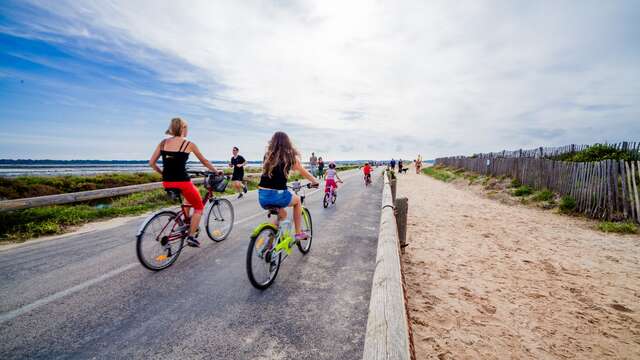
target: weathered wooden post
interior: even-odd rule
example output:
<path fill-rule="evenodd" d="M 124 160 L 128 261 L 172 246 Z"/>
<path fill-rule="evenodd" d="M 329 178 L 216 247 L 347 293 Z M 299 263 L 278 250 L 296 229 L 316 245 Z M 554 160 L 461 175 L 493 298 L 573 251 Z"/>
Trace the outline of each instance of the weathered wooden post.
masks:
<path fill-rule="evenodd" d="M 388 173 L 389 177 L 389 182 L 391 190 L 392 200 L 395 201 L 396 197 L 396 182 L 397 180 L 393 171 L 392 171 Z"/>
<path fill-rule="evenodd" d="M 396 222 L 397 224 L 399 241 L 402 251 L 404 251 L 404 247 L 408 246 L 406 237 L 407 235 L 407 228 L 408 206 L 408 198 L 402 197 L 394 200 Z"/>

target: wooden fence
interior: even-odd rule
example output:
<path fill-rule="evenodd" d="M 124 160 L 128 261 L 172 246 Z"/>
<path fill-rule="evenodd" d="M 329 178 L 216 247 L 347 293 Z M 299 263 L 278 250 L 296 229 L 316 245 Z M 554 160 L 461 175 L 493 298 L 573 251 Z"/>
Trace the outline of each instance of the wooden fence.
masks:
<path fill-rule="evenodd" d="M 436 159 L 435 164 L 464 169 L 486 175 L 499 176 L 508 176 L 535 189 L 549 189 L 563 196 L 570 196 L 576 200 L 576 211 L 583 213 L 594 218 L 614 220 L 631 219 L 640 223 L 640 198 L 639 194 L 640 180 L 640 161 L 606 160 L 598 162 L 587 162 L 583 163 L 558 161 L 539 158 L 516 157 L 512 158 L 450 157 Z"/>
<path fill-rule="evenodd" d="M 511 158 L 519 158 L 523 157 L 530 158 L 551 158 L 565 154 L 578 152 L 589 148 L 594 145 L 582 145 L 573 144 L 557 147 L 541 147 L 533 149 L 506 150 L 499 152 L 482 153 L 474 154 L 473 157 L 490 158 L 504 157 Z M 608 143 L 603 144 L 615 149 L 620 150 L 629 151 L 633 156 L 632 160 L 640 160 L 640 142 L 619 142 L 621 143 L 607 144 Z"/>

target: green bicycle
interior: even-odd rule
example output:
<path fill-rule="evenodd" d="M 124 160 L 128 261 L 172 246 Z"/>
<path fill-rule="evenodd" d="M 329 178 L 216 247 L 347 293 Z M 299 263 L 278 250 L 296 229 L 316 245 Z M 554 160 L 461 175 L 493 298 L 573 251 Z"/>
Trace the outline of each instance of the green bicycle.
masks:
<path fill-rule="evenodd" d="M 302 206 L 302 230 L 308 234 L 308 239 L 296 241 L 292 231 L 292 224 L 291 215 L 281 222 L 278 217 L 279 207 L 267 208 L 269 219 L 272 215 L 276 216 L 276 224 L 265 222 L 256 227 L 252 233 L 247 253 L 246 267 L 249 280 L 254 287 L 261 290 L 268 288 L 275 280 L 282 262 L 292 251 L 296 244 L 302 254 L 307 254 L 310 250 L 313 237 L 312 219 L 309 211 L 304 205 L 305 194 L 300 195 Z M 298 182 L 294 182 L 290 187 L 297 195 L 303 186 Z M 311 184 L 306 184 L 305 188 L 312 188 Z"/>

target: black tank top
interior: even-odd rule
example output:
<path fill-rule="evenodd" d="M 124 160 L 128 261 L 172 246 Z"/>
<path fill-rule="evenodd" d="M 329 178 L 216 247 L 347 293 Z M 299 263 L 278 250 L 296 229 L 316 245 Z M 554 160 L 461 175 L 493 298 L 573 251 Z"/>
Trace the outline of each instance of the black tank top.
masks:
<path fill-rule="evenodd" d="M 264 172 L 261 177 L 259 187 L 270 189 L 279 190 L 287 190 L 287 175 L 284 170 L 284 164 L 279 164 L 273 168 L 272 172 L 272 176 L 270 177 Z"/>
<path fill-rule="evenodd" d="M 186 181 L 192 181 L 186 171 L 186 164 L 189 157 L 189 152 L 182 152 L 188 147 L 189 143 L 188 141 L 184 140 L 180 147 L 179 151 L 168 151 L 164 150 L 165 141 L 162 142 L 162 146 L 161 153 L 163 165 L 162 176 L 163 181 L 173 182 Z"/>

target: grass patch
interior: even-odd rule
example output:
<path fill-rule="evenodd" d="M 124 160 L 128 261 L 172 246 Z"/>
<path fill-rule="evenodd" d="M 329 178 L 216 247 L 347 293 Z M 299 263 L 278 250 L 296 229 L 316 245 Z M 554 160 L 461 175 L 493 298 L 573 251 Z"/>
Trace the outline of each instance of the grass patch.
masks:
<path fill-rule="evenodd" d="M 560 201 L 559 208 L 560 212 L 565 213 L 572 213 L 574 212 L 577 205 L 576 201 L 573 197 L 569 196 L 563 196 Z"/>
<path fill-rule="evenodd" d="M 448 182 L 456 178 L 457 174 L 443 167 L 433 166 L 422 169 L 422 173 L 441 181 Z"/>
<path fill-rule="evenodd" d="M 526 185 L 519 186 L 513 193 L 514 196 L 527 196 L 532 194 L 533 192 L 533 191 L 530 187 Z"/>
<path fill-rule="evenodd" d="M 639 231 L 638 226 L 634 223 L 630 221 L 622 222 L 617 222 L 603 221 L 598 224 L 598 230 L 609 233 L 633 234 L 637 234 Z"/>
<path fill-rule="evenodd" d="M 539 191 L 534 194 L 532 198 L 533 201 L 541 202 L 542 201 L 549 201 L 553 199 L 555 194 L 551 191 L 547 189 L 544 190 L 540 191 Z"/>

